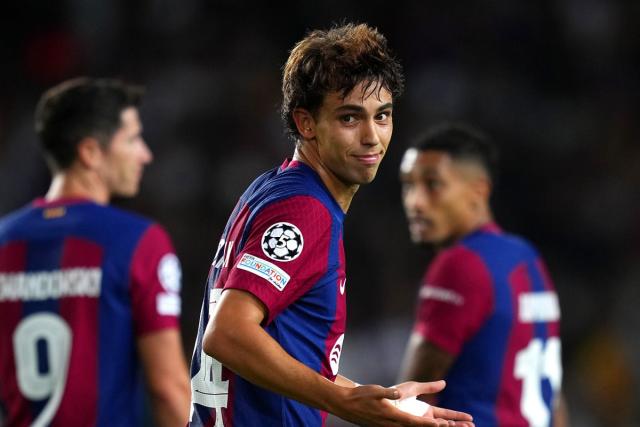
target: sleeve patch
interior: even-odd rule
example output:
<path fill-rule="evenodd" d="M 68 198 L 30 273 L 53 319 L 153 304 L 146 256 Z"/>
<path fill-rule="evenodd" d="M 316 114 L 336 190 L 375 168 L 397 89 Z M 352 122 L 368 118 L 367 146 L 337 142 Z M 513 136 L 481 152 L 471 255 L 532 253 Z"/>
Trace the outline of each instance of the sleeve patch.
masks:
<path fill-rule="evenodd" d="M 460 306 L 464 304 L 464 298 L 461 294 L 450 289 L 428 285 L 420 288 L 420 298 L 427 300 L 429 299 L 452 304 Z"/>
<path fill-rule="evenodd" d="M 293 224 L 285 222 L 279 222 L 269 226 L 263 235 L 262 242 L 262 249 L 265 255 L 274 260 L 284 262 L 291 261 L 295 259 L 302 253 L 304 242 L 303 236 L 299 229 Z"/>
<path fill-rule="evenodd" d="M 159 281 L 163 287 L 167 292 L 178 293 L 181 288 L 181 276 L 182 276 L 180 263 L 176 255 L 172 253 L 166 253 L 159 262 L 157 272 Z"/>
<path fill-rule="evenodd" d="M 181 299 L 178 294 L 170 293 L 163 293 L 157 295 L 156 300 L 156 306 L 158 314 L 162 315 L 173 316 L 179 316 L 181 312 Z"/>
<path fill-rule="evenodd" d="M 237 268 L 250 272 L 266 280 L 274 286 L 277 290 L 282 291 L 290 280 L 290 276 L 283 270 L 271 263 L 254 256 L 245 253 L 237 264 Z"/>

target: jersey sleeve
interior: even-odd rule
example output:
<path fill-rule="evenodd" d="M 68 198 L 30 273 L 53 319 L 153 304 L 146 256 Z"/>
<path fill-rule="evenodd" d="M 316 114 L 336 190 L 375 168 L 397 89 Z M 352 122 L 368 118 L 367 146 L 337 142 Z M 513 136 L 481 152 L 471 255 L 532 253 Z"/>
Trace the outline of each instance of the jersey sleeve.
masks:
<path fill-rule="evenodd" d="M 181 268 L 180 263 L 175 253 L 170 239 L 166 232 L 158 225 L 154 224 L 145 231 L 135 250 L 131 264 L 131 284 L 130 289 L 135 332 L 137 336 L 165 328 L 178 328 L 181 305 L 180 293 L 181 285 Z"/>
<path fill-rule="evenodd" d="M 420 290 L 419 301 L 414 331 L 420 334 L 426 340 L 454 356 L 458 355 L 464 343 L 477 332 L 489 314 L 493 304 L 493 297 L 491 279 L 488 269 L 478 255 L 463 247 L 457 246 L 442 253 L 435 258 L 428 271 Z"/>
<path fill-rule="evenodd" d="M 328 209 L 316 198 L 309 196 L 295 196 L 272 203 L 258 212 L 251 226 L 246 242 L 236 257 L 228 278 L 224 284 L 225 289 L 238 289 L 250 292 L 264 304 L 268 311 L 268 315 L 263 324 L 267 325 L 283 310 L 299 298 L 321 279 L 328 268 L 332 221 Z"/>

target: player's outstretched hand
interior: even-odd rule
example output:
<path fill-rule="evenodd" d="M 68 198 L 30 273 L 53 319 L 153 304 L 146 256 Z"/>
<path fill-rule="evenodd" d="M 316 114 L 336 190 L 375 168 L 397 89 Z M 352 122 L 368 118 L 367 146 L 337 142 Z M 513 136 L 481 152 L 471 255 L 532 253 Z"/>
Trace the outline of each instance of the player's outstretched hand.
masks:
<path fill-rule="evenodd" d="M 337 396 L 336 403 L 331 412 L 344 419 L 359 425 L 378 427 L 395 426 L 393 427 L 410 426 L 435 427 L 456 426 L 473 427 L 472 417 L 465 413 L 433 407 L 429 408 L 429 412 L 420 417 L 400 410 L 392 401 L 405 397 L 435 393 L 444 388 L 444 381 L 429 383 L 418 383 L 411 382 L 401 384 L 395 387 L 387 388 L 377 385 L 365 385 L 352 388 L 344 388 L 341 396 Z"/>
<path fill-rule="evenodd" d="M 433 419 L 439 422 L 446 422 L 443 424 L 434 424 L 436 425 L 473 427 L 472 416 L 466 413 L 430 405 L 424 405 L 429 408 L 421 416 L 428 419 Z M 446 384 L 444 380 L 429 382 L 424 383 L 412 381 L 399 384 L 393 387 L 399 391 L 399 396 L 396 402 L 400 402 L 404 400 L 426 394 L 433 394 L 438 392 L 445 388 Z"/>

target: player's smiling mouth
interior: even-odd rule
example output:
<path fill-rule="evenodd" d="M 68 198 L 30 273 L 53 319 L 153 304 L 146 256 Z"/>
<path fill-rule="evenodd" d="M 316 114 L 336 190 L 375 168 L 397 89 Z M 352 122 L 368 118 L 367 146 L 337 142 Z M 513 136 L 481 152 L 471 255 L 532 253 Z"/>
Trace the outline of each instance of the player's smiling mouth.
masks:
<path fill-rule="evenodd" d="M 374 165 L 379 163 L 382 157 L 383 156 L 379 153 L 375 153 L 373 154 L 352 155 L 354 157 L 360 162 L 367 165 Z"/>

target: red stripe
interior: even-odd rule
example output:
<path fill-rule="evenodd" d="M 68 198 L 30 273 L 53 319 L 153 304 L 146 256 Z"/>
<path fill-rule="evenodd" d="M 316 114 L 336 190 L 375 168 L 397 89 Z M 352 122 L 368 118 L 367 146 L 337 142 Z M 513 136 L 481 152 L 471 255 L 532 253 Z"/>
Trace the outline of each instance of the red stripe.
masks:
<path fill-rule="evenodd" d="M 61 262 L 61 269 L 66 269 L 82 267 L 90 268 L 93 267 L 101 267 L 103 255 L 103 250 L 101 246 L 91 241 L 78 238 L 69 237 L 65 239 Z"/>
<path fill-rule="evenodd" d="M 346 296 L 347 294 L 346 285 L 344 285 L 344 294 L 340 292 L 342 282 L 346 280 L 345 263 L 345 257 L 342 236 L 339 236 L 339 266 L 337 271 L 338 277 L 335 283 L 336 289 L 336 308 L 334 320 L 328 333 L 325 343 L 325 357 L 322 362 L 320 373 L 327 378 L 334 382 L 336 375 L 334 375 L 330 364 L 331 352 L 338 338 L 345 332 L 346 326 Z M 341 357 L 342 348 L 340 348 L 340 355 Z M 326 412 L 322 417 L 326 418 Z"/>
<path fill-rule="evenodd" d="M 546 290 L 555 292 L 555 288 L 545 263 L 540 259 L 536 259 L 536 266 L 540 272 L 543 279 L 543 285 Z M 547 332 L 549 337 L 560 337 L 560 321 L 559 321 L 547 322 Z"/>
<path fill-rule="evenodd" d="M 59 314 L 70 326 L 73 336 L 65 391 L 56 415 L 51 425 L 55 427 L 68 425 L 70 420 L 83 425 L 94 425 L 97 419 L 98 395 L 98 326 L 99 298 L 89 297 L 65 297 L 60 300 L 59 307 Z M 98 267 L 102 264 L 103 250 L 99 245 L 92 242 L 75 238 L 67 238 L 64 245 L 61 263 L 61 269 Z"/>
<path fill-rule="evenodd" d="M 0 399 L 3 403 L 7 412 L 7 425 L 19 427 L 29 426 L 33 420 L 28 401 L 24 399 L 18 388 L 13 346 L 13 333 L 18 324 L 22 319 L 22 301 L 2 301 L 0 307 L 0 354 Z M 0 248 L 0 273 L 12 273 L 25 271 L 27 247 L 25 242 L 12 242 Z"/>

